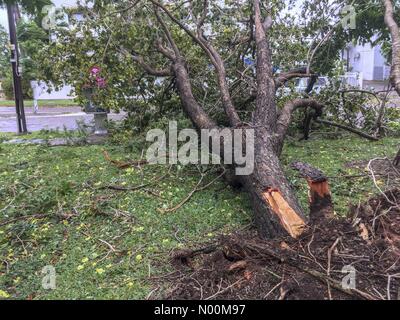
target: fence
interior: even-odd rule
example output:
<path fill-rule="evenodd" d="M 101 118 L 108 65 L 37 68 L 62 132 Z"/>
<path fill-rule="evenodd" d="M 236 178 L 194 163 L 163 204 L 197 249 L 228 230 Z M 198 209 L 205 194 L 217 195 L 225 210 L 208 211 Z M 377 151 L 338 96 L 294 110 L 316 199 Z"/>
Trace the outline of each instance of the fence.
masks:
<path fill-rule="evenodd" d="M 356 88 L 361 89 L 363 88 L 363 73 L 361 72 L 348 72 L 344 74 L 346 75 L 340 76 L 340 77 L 343 86 L 348 87 Z"/>

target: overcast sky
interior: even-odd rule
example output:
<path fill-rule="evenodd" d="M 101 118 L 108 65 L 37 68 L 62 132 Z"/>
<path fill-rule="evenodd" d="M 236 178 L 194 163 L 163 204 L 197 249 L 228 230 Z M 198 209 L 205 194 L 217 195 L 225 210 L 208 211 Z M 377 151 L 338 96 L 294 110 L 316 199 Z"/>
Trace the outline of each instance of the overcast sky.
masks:
<path fill-rule="evenodd" d="M 72 6 L 78 1 L 74 0 L 52 0 L 53 3 L 58 7 L 63 6 L 67 7 Z M 8 31 L 8 24 L 7 13 L 5 9 L 0 9 L 0 24 L 6 28 Z"/>
<path fill-rule="evenodd" d="M 69 7 L 73 6 L 76 4 L 77 0 L 52 0 L 56 7 L 62 7 L 60 6 Z M 0 25 L 3 25 L 8 31 L 8 24 L 7 13 L 5 9 L 0 9 Z M 296 3 L 295 8 L 300 6 L 301 1 L 297 0 Z M 293 10 L 297 10 L 299 9 L 295 9 Z"/>

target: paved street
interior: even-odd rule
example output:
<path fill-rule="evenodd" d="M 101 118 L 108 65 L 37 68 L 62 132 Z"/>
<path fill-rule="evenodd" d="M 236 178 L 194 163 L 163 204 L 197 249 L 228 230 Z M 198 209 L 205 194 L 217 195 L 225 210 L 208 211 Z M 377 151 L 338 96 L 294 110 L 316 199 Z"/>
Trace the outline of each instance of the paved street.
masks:
<path fill-rule="evenodd" d="M 93 115 L 89 115 L 82 112 L 80 107 L 59 107 L 55 108 L 47 107 L 41 107 L 38 114 L 33 114 L 32 108 L 25 108 L 28 131 L 32 132 L 35 131 L 39 131 L 43 129 L 58 129 L 63 130 L 64 127 L 70 130 L 76 129 L 78 127 L 77 122 L 83 121 L 86 124 L 91 124 L 93 120 Z M 17 132 L 17 127 L 16 116 L 14 107 L 0 107 L 0 132 Z M 124 114 L 109 114 L 109 119 L 114 120 L 120 120 L 124 118 Z"/>

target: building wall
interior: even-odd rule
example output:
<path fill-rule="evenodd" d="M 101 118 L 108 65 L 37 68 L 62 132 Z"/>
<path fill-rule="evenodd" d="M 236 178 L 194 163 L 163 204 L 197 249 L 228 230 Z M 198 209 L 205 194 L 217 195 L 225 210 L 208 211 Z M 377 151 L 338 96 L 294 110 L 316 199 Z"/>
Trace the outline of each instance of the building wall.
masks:
<path fill-rule="evenodd" d="M 74 99 L 74 97 L 71 93 L 73 89 L 73 87 L 68 85 L 63 86 L 60 90 L 56 90 L 50 86 L 51 87 L 47 86 L 44 82 L 31 81 L 31 86 L 33 90 L 34 94 L 34 98 L 40 100 L 65 100 Z M 49 90 L 50 88 L 50 93 L 48 92 Z"/>
<path fill-rule="evenodd" d="M 374 80 L 387 80 L 390 76 L 390 66 L 385 62 L 387 62 L 385 58 L 382 53 L 382 49 L 381 45 L 379 45 L 375 47 L 375 69 Z"/>
<path fill-rule="evenodd" d="M 349 47 L 349 62 L 348 60 L 350 72 L 362 72 L 365 80 L 373 80 L 374 64 L 374 52 L 372 46 L 368 44 L 363 46 L 359 45 Z"/>
<path fill-rule="evenodd" d="M 364 80 L 372 80 L 379 81 L 388 79 L 390 72 L 390 68 L 386 64 L 386 60 L 382 54 L 380 45 L 373 47 L 369 43 L 364 45 L 349 45 L 349 52 L 348 61 L 350 72 L 362 72 Z M 347 56 L 346 52 L 343 58 L 347 60 Z"/>

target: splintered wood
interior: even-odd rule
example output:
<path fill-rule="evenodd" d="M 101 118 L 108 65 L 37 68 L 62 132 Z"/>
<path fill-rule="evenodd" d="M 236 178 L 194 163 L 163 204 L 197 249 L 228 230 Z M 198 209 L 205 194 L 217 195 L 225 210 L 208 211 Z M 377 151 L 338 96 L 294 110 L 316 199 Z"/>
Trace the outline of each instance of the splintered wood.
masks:
<path fill-rule="evenodd" d="M 289 234 L 294 238 L 296 238 L 301 235 L 304 230 L 306 223 L 295 211 L 284 198 L 281 193 L 278 189 L 268 188 L 263 194 L 264 199 L 269 203 L 269 205 L 273 211 L 278 217 L 282 225 Z"/>
<path fill-rule="evenodd" d="M 330 219 L 334 217 L 334 211 L 331 194 L 329 186 L 328 180 L 324 174 L 319 170 L 313 167 L 306 163 L 296 162 L 292 164 L 292 168 L 299 171 L 300 175 L 306 179 L 309 186 L 309 196 L 310 214 L 310 218 L 312 222 L 316 222 L 322 219 Z"/>

